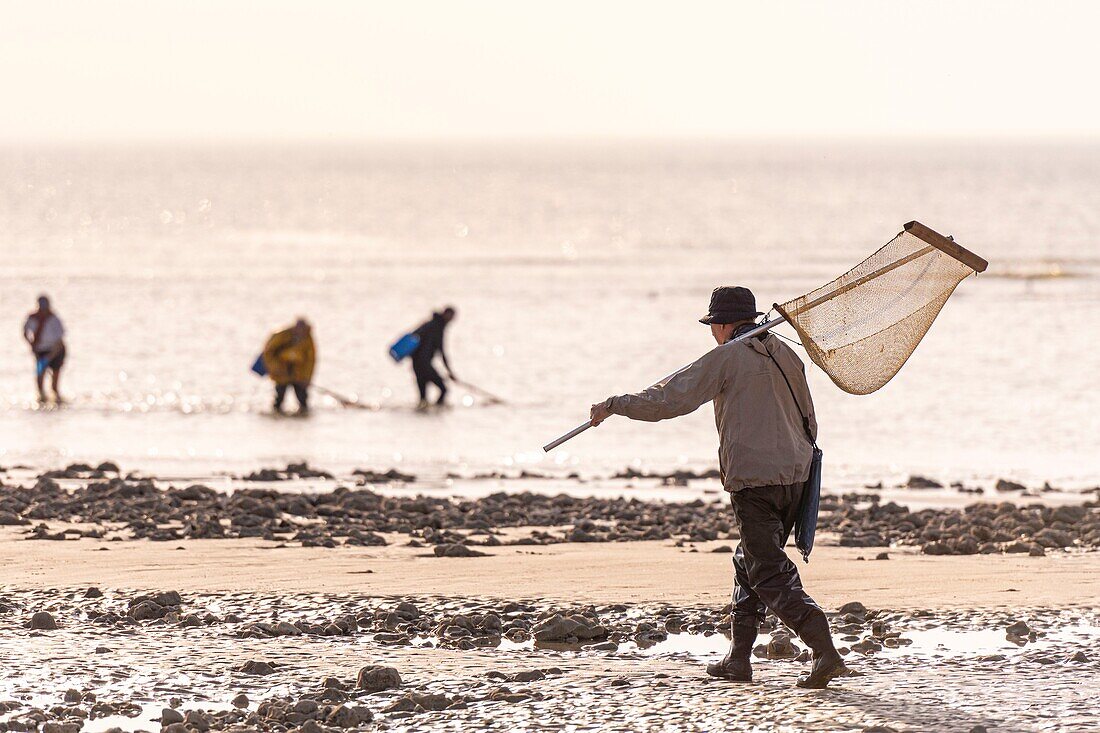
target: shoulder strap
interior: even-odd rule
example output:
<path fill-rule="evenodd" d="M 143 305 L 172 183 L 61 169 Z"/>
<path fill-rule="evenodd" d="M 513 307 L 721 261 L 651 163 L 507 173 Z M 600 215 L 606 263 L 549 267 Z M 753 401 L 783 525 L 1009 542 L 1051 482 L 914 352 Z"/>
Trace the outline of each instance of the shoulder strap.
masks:
<path fill-rule="evenodd" d="M 804 430 L 807 438 L 813 447 L 817 449 L 816 441 L 813 436 L 809 424 L 808 416 L 803 412 L 791 385 L 784 371 L 770 351 L 765 346 L 765 350 L 768 355 L 776 366 L 788 387 L 793 400 L 799 413 L 802 418 Z"/>

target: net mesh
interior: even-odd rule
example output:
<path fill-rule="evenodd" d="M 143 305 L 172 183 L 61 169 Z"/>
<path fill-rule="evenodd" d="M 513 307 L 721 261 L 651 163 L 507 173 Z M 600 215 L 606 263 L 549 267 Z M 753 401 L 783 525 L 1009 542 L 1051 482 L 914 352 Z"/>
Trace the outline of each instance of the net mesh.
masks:
<path fill-rule="evenodd" d="M 906 229 L 849 272 L 824 286 L 776 307 L 797 330 L 810 357 L 841 389 L 853 394 L 868 394 L 882 387 L 897 373 L 915 349 L 956 287 L 964 278 L 984 268 L 984 262 L 963 250 L 971 259 L 969 265 Z M 944 247 L 955 247 L 948 240 L 931 233 L 945 243 Z"/>

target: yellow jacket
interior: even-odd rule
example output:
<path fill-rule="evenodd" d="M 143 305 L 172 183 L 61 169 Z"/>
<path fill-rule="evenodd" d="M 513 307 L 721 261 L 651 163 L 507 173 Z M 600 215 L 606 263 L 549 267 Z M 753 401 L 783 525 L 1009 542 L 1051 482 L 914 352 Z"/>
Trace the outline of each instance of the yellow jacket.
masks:
<path fill-rule="evenodd" d="M 274 333 L 268 340 L 263 351 L 264 363 L 272 380 L 281 385 L 296 383 L 307 384 L 311 382 L 316 356 L 314 343 L 311 335 L 296 343 L 292 342 L 292 328 Z"/>

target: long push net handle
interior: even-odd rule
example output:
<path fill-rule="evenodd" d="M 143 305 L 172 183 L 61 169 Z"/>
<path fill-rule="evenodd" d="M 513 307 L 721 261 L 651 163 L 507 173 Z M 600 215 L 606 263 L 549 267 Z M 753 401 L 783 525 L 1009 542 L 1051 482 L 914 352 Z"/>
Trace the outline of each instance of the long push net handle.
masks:
<path fill-rule="evenodd" d="M 786 321 L 786 317 L 781 315 L 765 322 L 724 344 L 728 346 L 748 339 L 761 334 Z M 548 452 L 586 431 L 593 426 L 593 421 L 589 420 L 543 446 L 544 452 Z M 655 383 L 659 384 L 666 381 L 690 365 L 688 364 Z"/>

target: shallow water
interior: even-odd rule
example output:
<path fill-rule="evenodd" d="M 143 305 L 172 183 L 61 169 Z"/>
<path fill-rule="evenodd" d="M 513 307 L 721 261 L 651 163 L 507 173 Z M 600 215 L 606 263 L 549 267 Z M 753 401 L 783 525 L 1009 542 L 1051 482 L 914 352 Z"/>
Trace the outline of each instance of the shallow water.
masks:
<path fill-rule="evenodd" d="M 125 467 L 192 474 L 214 466 L 248 468 L 306 458 L 330 468 L 368 464 L 426 470 L 556 465 L 600 475 L 628 466 L 713 466 L 715 439 L 709 410 L 659 426 L 613 421 L 545 457 L 538 447 L 584 419 L 589 402 L 639 388 L 710 348 L 706 330 L 694 323 L 715 283 L 740 282 L 754 287 L 761 304 L 792 297 L 837 276 L 889 239 L 909 219 L 918 218 L 990 259 L 989 273 L 963 283 L 897 380 L 868 398 L 845 395 L 811 369 L 826 456 L 826 483 L 845 486 L 921 472 L 946 480 L 994 480 L 999 476 L 1080 487 L 1100 482 L 1100 411 L 1091 377 L 1100 367 L 1100 352 L 1090 346 L 1100 329 L 1099 148 L 1095 145 L 985 144 L 807 145 L 720 145 L 162 149 L 7 149 L 0 155 L 0 391 L 0 462 L 53 466 L 68 460 L 117 460 Z M 348 410 L 319 395 L 309 420 L 270 418 L 269 387 L 247 371 L 266 334 L 301 312 L 317 324 L 320 384 L 358 397 L 374 409 Z M 446 301 L 461 308 L 449 341 L 457 374 L 508 399 L 507 406 L 487 407 L 472 397 L 443 414 L 414 413 L 411 376 L 384 354 L 391 341 Z M 38 291 L 50 291 L 69 330 L 70 360 L 64 383 L 72 404 L 61 412 L 32 410 L 31 362 L 17 332 Z"/>

